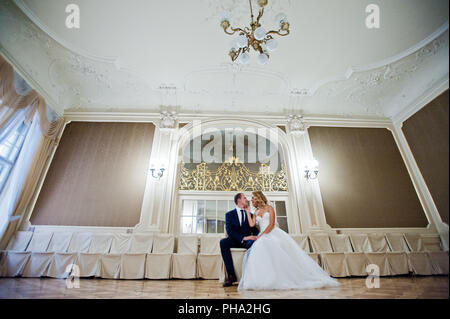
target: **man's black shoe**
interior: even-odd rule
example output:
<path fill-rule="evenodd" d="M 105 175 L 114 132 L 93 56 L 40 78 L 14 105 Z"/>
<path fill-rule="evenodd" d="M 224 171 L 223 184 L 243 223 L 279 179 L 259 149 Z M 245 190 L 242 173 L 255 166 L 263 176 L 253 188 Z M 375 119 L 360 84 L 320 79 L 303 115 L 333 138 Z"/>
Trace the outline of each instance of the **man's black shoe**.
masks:
<path fill-rule="evenodd" d="M 228 275 L 223 284 L 223 287 L 227 287 L 232 286 L 233 282 L 236 282 L 237 280 L 236 276 L 230 275 Z"/>

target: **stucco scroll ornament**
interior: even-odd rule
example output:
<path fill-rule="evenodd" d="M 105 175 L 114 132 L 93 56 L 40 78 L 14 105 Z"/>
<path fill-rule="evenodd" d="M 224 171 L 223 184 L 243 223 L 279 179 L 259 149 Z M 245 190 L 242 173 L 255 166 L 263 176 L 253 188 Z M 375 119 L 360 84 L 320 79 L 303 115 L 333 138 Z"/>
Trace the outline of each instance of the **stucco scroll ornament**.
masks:
<path fill-rule="evenodd" d="M 177 113 L 174 111 L 162 111 L 160 114 L 160 129 L 175 129 L 177 124 Z"/>
<path fill-rule="evenodd" d="M 287 120 L 289 129 L 290 132 L 294 134 L 304 134 L 306 129 L 306 126 L 302 115 L 289 115 Z"/>

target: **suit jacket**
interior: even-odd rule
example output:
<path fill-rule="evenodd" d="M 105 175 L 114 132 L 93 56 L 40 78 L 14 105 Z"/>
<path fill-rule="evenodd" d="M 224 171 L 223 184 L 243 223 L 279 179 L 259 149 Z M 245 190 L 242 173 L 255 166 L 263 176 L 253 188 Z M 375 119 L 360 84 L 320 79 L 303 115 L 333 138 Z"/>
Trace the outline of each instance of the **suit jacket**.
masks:
<path fill-rule="evenodd" d="M 256 227 L 250 227 L 248 221 L 247 216 L 245 216 L 245 222 L 240 226 L 239 219 L 237 215 L 237 211 L 238 210 L 234 209 L 226 213 L 225 218 L 225 226 L 228 237 L 232 239 L 236 244 L 241 244 L 244 237 L 251 235 L 257 235 L 259 231 Z"/>

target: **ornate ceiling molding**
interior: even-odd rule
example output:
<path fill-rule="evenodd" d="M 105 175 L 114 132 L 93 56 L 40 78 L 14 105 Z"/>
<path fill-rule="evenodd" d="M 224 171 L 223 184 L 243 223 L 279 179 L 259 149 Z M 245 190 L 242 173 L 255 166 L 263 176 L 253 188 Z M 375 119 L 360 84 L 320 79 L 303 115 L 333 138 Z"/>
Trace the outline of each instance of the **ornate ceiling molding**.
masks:
<path fill-rule="evenodd" d="M 95 61 L 106 63 L 110 63 L 118 67 L 119 57 L 115 56 L 101 56 L 95 55 L 65 40 L 59 36 L 50 28 L 38 17 L 34 13 L 27 5 L 23 0 L 13 0 L 14 2 L 29 19 L 44 32 L 49 36 L 55 41 L 73 53 Z"/>
<path fill-rule="evenodd" d="M 374 62 L 366 65 L 360 66 L 350 66 L 344 74 L 344 75 L 333 77 L 327 78 L 320 81 L 315 84 L 308 89 L 303 89 L 302 95 L 309 96 L 313 95 L 322 87 L 330 83 L 334 82 L 338 82 L 350 79 L 355 73 L 360 73 L 373 70 L 380 69 L 387 67 L 417 52 L 421 52 L 425 48 L 433 41 L 442 36 L 449 28 L 449 21 L 447 21 L 438 29 L 423 40 L 411 47 L 398 54 L 384 59 L 380 61 Z"/>
<path fill-rule="evenodd" d="M 158 111 L 161 105 L 181 105 L 178 110 L 179 114 L 192 112 L 208 114 L 239 113 L 244 109 L 248 112 L 268 117 L 270 113 L 285 116 L 289 114 L 333 114 L 350 118 L 372 116 L 381 118 L 393 116 L 434 86 L 448 75 L 448 64 L 443 63 L 446 52 L 448 61 L 448 21 L 424 40 L 396 55 L 368 65 L 349 67 L 344 75 L 321 80 L 309 88 L 303 88 L 290 80 L 288 76 L 272 70 L 227 63 L 204 68 L 198 68 L 182 76 L 180 82 L 173 81 L 150 83 L 133 71 L 120 67 L 119 57 L 99 57 L 83 51 L 60 39 L 32 13 L 23 0 L 0 2 L 0 28 L 4 28 L 0 35 L 0 50 L 15 66 L 23 77 L 49 101 L 61 113 L 66 109 L 81 112 L 85 110 L 115 112 Z M 221 88 L 214 84 L 214 78 L 219 72 L 226 77 L 229 85 Z M 241 83 L 249 82 L 251 76 L 259 83 L 266 83 L 266 87 L 252 86 L 240 87 Z M 223 7 L 223 3 L 214 4 L 207 2 L 216 9 L 215 17 Z M 231 0 L 225 3 L 240 6 L 239 0 Z M 284 5 L 291 6 L 290 0 L 286 0 Z"/>

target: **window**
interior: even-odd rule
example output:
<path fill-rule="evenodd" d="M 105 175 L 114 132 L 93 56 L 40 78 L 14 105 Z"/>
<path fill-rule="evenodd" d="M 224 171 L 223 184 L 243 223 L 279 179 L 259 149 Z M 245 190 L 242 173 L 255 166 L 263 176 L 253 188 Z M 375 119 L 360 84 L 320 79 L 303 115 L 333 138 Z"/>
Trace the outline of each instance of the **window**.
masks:
<path fill-rule="evenodd" d="M 180 233 L 187 234 L 221 233 L 225 233 L 225 213 L 235 208 L 235 204 L 233 200 L 208 200 L 186 199 L 182 201 L 182 210 L 180 222 Z M 284 200 L 278 200 L 274 201 L 269 201 L 269 204 L 274 207 L 276 218 L 276 222 L 281 229 L 288 232 L 288 227 L 286 209 L 286 204 Z"/>
<path fill-rule="evenodd" d="M 231 200 L 183 200 L 182 211 L 180 225 L 181 229 L 180 230 L 181 233 L 194 233 L 198 234 L 209 233 L 224 233 L 225 217 L 225 213 L 234 208 L 236 204 Z"/>
<path fill-rule="evenodd" d="M 28 127 L 23 121 L 22 124 L 5 139 L 0 145 L 0 193 L 4 187 L 12 169 L 17 159 L 24 142 L 28 129 Z"/>

